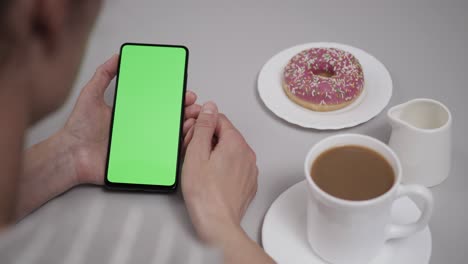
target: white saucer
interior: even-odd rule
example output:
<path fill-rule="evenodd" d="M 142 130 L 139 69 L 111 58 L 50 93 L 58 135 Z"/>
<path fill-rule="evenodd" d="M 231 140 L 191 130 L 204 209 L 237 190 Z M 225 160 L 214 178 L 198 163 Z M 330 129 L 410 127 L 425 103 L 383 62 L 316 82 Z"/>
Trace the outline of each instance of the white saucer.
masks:
<path fill-rule="evenodd" d="M 392 80 L 388 71 L 383 64 L 371 55 L 360 49 L 347 45 L 335 43 L 322 42 L 320 43 L 311 43 L 295 46 L 280 52 L 271 58 L 263 67 L 258 76 L 257 85 L 260 97 L 268 108 L 279 117 L 289 122 L 306 128 L 325 129 L 338 129 L 355 126 L 369 120 L 380 113 L 388 103 L 392 94 Z M 282 87 L 282 78 L 283 70 L 291 57 L 303 50 L 314 47 L 332 47 L 341 49 L 350 52 L 358 59 L 362 66 L 364 72 L 365 82 L 365 86 L 363 94 L 354 102 L 350 105 L 340 110 L 328 112 L 318 112 L 307 109 L 300 106 L 291 101 L 286 95 Z"/>
<path fill-rule="evenodd" d="M 292 264 L 296 263 L 321 264 L 327 264 L 314 254 L 308 243 L 306 235 L 306 208 L 307 186 L 305 180 L 291 187 L 280 195 L 274 202 L 269 209 L 265 217 L 262 230 L 262 241 L 265 251 L 279 264 L 285 263 Z M 370 264 L 425 264 L 429 263 L 432 247 L 432 243 L 430 230 L 426 227 L 424 230 L 406 239 L 394 240 L 387 242 L 378 255 Z M 395 201 L 392 211 L 392 214 L 396 223 L 406 223 L 413 222 L 419 217 L 420 211 L 414 202 L 408 198 L 404 197 Z"/>

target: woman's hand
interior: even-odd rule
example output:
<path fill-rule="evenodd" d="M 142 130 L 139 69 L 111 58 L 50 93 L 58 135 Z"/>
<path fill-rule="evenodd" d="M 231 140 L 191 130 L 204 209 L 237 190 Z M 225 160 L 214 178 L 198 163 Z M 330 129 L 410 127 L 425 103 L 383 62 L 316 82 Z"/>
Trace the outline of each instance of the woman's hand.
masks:
<path fill-rule="evenodd" d="M 204 241 L 223 250 L 225 262 L 234 263 L 272 263 L 272 261 L 255 242 L 249 239 L 240 226 L 240 222 L 257 190 L 257 177 L 258 173 L 255 154 L 240 133 L 223 114 L 219 114 L 215 104 L 210 102 L 203 105 L 201 112 L 194 126 L 188 133 L 185 142 L 189 142 L 182 171 L 182 189 L 187 208 L 193 224 L 200 238 Z"/>
<path fill-rule="evenodd" d="M 116 76 L 119 55 L 115 55 L 97 69 L 93 77 L 83 89 L 69 118 L 64 127 L 59 133 L 63 140 L 68 144 L 71 154 L 76 174 L 77 183 L 82 183 L 103 184 L 104 178 L 111 118 L 112 112 L 112 108 L 105 103 L 104 97 L 104 93 L 112 79 Z M 185 135 L 194 124 L 200 110 L 200 106 L 195 104 L 196 98 L 196 94 L 190 91 L 185 94 L 185 120 L 183 130 Z"/>

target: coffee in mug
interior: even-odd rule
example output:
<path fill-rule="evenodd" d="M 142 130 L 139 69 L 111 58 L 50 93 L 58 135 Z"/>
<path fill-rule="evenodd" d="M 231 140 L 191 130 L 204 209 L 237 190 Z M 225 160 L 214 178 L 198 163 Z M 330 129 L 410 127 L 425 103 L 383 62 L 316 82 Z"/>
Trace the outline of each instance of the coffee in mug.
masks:
<path fill-rule="evenodd" d="M 318 156 L 314 162 L 311 169 L 311 176 L 313 181 L 324 191 L 333 196 L 343 199 L 356 201 L 372 199 L 381 195 L 388 191 L 394 183 L 395 179 L 394 172 L 389 162 L 381 155 L 375 151 L 365 147 L 354 145 L 347 145 L 329 149 Z"/>

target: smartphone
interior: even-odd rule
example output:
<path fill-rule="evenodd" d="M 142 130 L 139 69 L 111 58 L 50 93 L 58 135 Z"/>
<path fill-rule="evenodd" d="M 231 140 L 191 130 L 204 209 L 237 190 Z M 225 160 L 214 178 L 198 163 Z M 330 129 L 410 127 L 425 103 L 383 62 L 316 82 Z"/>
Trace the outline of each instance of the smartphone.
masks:
<path fill-rule="evenodd" d="M 189 51 L 185 46 L 167 45 L 126 43 L 121 46 L 119 65 L 117 75 L 113 110 L 110 129 L 105 182 L 106 186 L 113 189 L 172 192 L 177 188 L 181 162 L 182 136 L 182 131 Z"/>

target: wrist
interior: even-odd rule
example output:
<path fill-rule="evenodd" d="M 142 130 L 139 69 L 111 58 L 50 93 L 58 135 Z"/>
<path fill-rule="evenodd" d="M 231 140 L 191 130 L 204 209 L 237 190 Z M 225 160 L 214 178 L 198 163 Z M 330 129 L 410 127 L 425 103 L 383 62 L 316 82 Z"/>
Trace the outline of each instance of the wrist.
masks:
<path fill-rule="evenodd" d="M 32 146 L 25 152 L 23 163 L 23 172 L 19 180 L 17 201 L 15 210 L 17 219 L 20 219 L 49 200 L 64 192 L 78 184 L 70 150 L 70 145 L 60 132 L 57 133 L 43 141 Z"/>
<path fill-rule="evenodd" d="M 244 231 L 240 225 L 232 224 L 227 224 L 217 228 L 218 229 L 214 232 L 214 236 L 213 236 L 208 243 L 214 246 L 223 248 L 228 247 L 233 244 L 237 243 L 246 239 L 249 239 L 247 235 Z"/>
<path fill-rule="evenodd" d="M 64 128 L 57 132 L 56 136 L 62 143 L 65 149 L 66 154 L 69 158 L 70 162 L 70 173 L 72 174 L 72 178 L 75 185 L 84 184 L 88 184 L 103 185 L 106 151 L 103 150 L 99 143 L 86 141 L 80 138 Z"/>
<path fill-rule="evenodd" d="M 55 152 L 57 156 L 57 160 L 61 160 L 60 165 L 62 177 L 65 177 L 66 185 L 70 188 L 82 183 L 76 170 L 74 154 L 73 155 L 75 147 L 73 141 L 62 129 L 58 131 L 50 137 L 45 142 L 50 150 Z"/>

